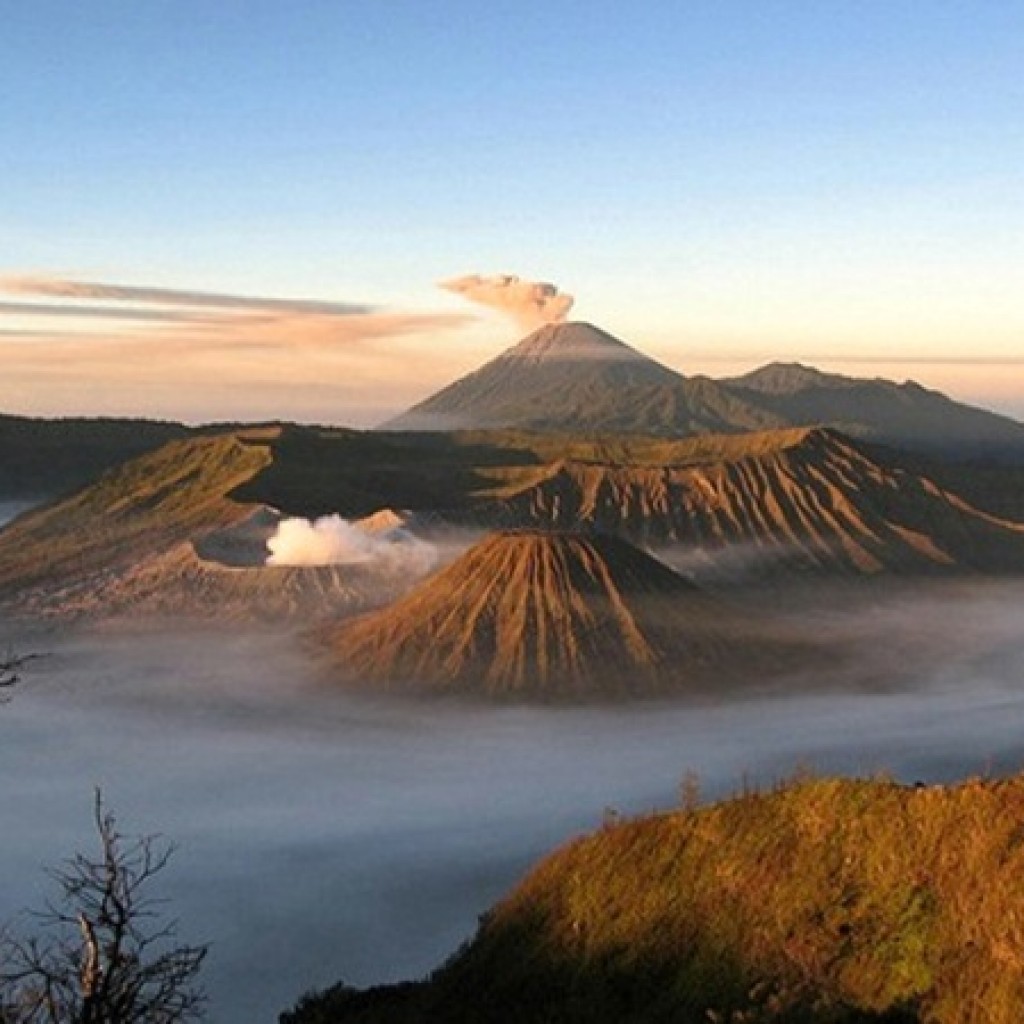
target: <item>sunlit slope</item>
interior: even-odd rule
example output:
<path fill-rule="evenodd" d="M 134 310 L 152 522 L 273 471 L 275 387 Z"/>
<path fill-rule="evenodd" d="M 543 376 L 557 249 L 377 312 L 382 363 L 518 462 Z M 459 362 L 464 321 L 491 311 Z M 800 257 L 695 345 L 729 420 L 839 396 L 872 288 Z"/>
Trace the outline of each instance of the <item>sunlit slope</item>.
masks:
<path fill-rule="evenodd" d="M 679 542 L 712 550 L 741 549 L 782 569 L 863 573 L 965 569 L 995 572 L 1024 570 L 1024 527 L 980 512 L 927 479 L 870 455 L 839 433 L 821 429 L 795 429 L 697 441 L 688 452 L 686 442 L 676 442 L 663 465 L 594 462 L 571 457 L 537 466 L 493 470 L 490 507 L 483 511 L 483 519 L 557 526 L 580 526 L 615 531 L 652 543 Z"/>
<path fill-rule="evenodd" d="M 185 615 L 219 618 L 279 618 L 336 614 L 365 608 L 400 591 L 409 581 L 389 580 L 363 566 L 327 566 L 304 567 L 227 564 L 208 556 L 208 539 L 228 526 L 243 530 L 265 507 L 239 499 L 238 490 L 272 465 L 281 428 L 260 428 L 178 441 L 106 473 L 100 481 L 74 495 L 21 518 L 0 533 L 0 596 L 6 609 L 17 613 L 62 616 Z"/>
<path fill-rule="evenodd" d="M 937 1024 L 1018 1024 L 1024 1001 L 1024 847 L 1019 840 L 1024 811 L 1024 779 L 909 789 L 887 781 L 814 780 L 704 808 L 615 824 L 566 846 L 542 862 L 511 894 L 483 917 L 477 936 L 427 983 L 359 994 L 341 990 L 287 1019 L 288 1024 L 366 1022 L 588 1022 L 806 1022 L 898 1021 Z"/>
<path fill-rule="evenodd" d="M 731 672 L 757 664 L 759 679 L 781 661 L 779 650 L 752 640 L 742 618 L 655 559 L 619 538 L 526 531 L 492 534 L 392 606 L 341 624 L 326 635 L 339 674 L 353 682 L 418 691 L 455 691 L 483 696 L 561 699 L 638 695 L 725 684 Z"/>
<path fill-rule="evenodd" d="M 0 534 L 0 587 L 14 582 L 24 585 L 44 578 L 110 572 L 156 550 L 163 550 L 200 532 L 228 524 L 245 514 L 245 508 L 229 498 L 230 492 L 264 468 L 272 458 L 264 436 L 227 434 L 176 441 L 107 472 L 97 483 L 60 502 L 45 507 L 17 521 Z"/>
<path fill-rule="evenodd" d="M 207 535 L 271 507 L 283 515 L 365 517 L 383 509 L 410 510 L 422 526 L 478 530 L 537 528 L 612 533 L 649 546 L 671 545 L 676 553 L 697 552 L 705 565 L 731 560 L 761 574 L 864 574 L 974 571 L 1015 573 L 1024 570 L 1024 526 L 983 512 L 897 461 L 899 456 L 866 447 L 833 431 L 805 428 L 680 439 L 601 435 L 592 437 L 507 431 L 441 433 L 385 433 L 288 427 L 269 427 L 190 437 L 121 465 L 78 493 L 25 516 L 0 531 L 0 599 L 34 609 L 47 605 L 172 607 L 188 600 L 203 612 L 245 605 L 247 593 L 270 612 L 294 607 L 294 595 L 276 606 L 273 594 L 287 592 L 287 576 L 279 571 L 277 584 L 259 564 L 223 566 L 208 555 Z M 334 594 L 346 589 L 334 572 L 294 574 L 293 585 L 315 605 L 323 587 Z M 360 572 L 349 569 L 344 586 L 357 581 Z"/>

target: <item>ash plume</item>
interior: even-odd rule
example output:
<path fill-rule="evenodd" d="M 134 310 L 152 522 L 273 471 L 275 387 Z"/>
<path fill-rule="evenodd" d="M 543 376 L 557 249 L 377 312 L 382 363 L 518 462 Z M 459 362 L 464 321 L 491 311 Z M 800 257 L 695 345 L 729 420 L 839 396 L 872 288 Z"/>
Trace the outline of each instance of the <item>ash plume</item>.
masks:
<path fill-rule="evenodd" d="M 564 321 L 574 302 L 574 297 L 560 291 L 556 285 L 545 282 L 534 282 L 522 279 L 514 275 L 496 275 L 488 277 L 474 274 L 439 283 L 441 288 L 463 296 L 469 300 L 500 311 L 512 317 L 523 327 L 531 330 L 546 324 Z"/>
<path fill-rule="evenodd" d="M 335 514 L 311 519 L 297 517 L 286 518 L 279 523 L 276 532 L 265 542 L 270 553 L 265 564 L 275 566 L 373 565 L 384 569 L 421 574 L 428 572 L 437 560 L 434 546 L 399 528 L 376 534 Z"/>

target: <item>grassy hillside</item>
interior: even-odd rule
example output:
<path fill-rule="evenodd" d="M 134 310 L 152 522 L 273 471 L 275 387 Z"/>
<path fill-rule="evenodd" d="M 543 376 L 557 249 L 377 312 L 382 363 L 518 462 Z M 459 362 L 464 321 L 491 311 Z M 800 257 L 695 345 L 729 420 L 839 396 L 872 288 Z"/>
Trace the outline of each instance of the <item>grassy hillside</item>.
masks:
<path fill-rule="evenodd" d="M 181 424 L 143 420 L 75 418 L 45 419 L 0 415 L 0 498 L 44 498 L 70 492 L 97 478 L 104 471 L 191 432 Z"/>
<path fill-rule="evenodd" d="M 270 431 L 254 431 L 248 434 L 227 434 L 176 441 L 108 472 L 96 483 L 69 498 L 26 515 L 3 531 L 0 546 L 0 586 L 16 583 L 22 587 L 44 579 L 80 578 L 89 574 L 106 573 L 132 563 L 145 554 L 167 548 L 202 531 L 208 531 L 237 519 L 244 510 L 227 496 L 271 461 L 266 441 Z"/>
<path fill-rule="evenodd" d="M 971 781 L 953 787 L 904 787 L 889 781 L 814 780 L 795 782 L 770 793 L 750 793 L 716 805 L 614 824 L 568 845 L 541 863 L 508 897 L 485 915 L 475 938 L 426 983 L 356 993 L 341 987 L 281 1018 L 288 1024 L 372 1022 L 617 1022 L 758 1022 L 917 1021 L 935 1024 L 1018 1024 L 1024 1002 L 1024 777 L 1003 781 Z"/>

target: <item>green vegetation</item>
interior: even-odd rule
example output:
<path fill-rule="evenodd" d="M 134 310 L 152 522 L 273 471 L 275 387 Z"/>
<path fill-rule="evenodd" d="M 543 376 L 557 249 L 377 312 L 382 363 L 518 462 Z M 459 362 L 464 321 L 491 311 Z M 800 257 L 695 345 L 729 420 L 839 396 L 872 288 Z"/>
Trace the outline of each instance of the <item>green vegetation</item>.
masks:
<path fill-rule="evenodd" d="M 769 792 L 751 792 L 712 806 L 612 824 L 567 846 L 542 862 L 513 893 L 485 915 L 475 938 L 427 982 L 360 993 L 341 987 L 307 999 L 281 1021 L 288 1024 L 350 1024 L 354 1022 L 588 1022 L 788 1022 L 919 1021 L 934 1024 L 1018 1024 L 1024 994 L 1024 776 L 1002 781 L 970 781 L 951 787 L 905 787 L 890 781 L 798 780 Z"/>

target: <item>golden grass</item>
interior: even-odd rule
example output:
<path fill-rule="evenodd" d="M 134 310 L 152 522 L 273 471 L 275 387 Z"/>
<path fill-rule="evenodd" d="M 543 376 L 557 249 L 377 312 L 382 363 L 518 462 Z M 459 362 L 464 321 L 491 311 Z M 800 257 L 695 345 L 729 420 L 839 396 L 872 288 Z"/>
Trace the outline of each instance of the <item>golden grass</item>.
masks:
<path fill-rule="evenodd" d="M 427 982 L 358 992 L 343 987 L 303 1000 L 286 1024 L 371 1024 L 382 1022 L 636 1024 L 849 1024 L 876 1021 L 940 1024 L 1018 1024 L 1024 1016 L 1024 780 L 1023 776 L 1005 780 L 971 780 L 955 786 L 905 787 L 888 780 L 797 779 L 770 792 L 748 792 L 724 802 L 630 821 L 611 820 L 594 835 L 578 839 L 541 862 L 525 881 L 483 918 L 477 936 Z M 691 777 L 682 790 L 691 805 L 696 783 Z"/>
<path fill-rule="evenodd" d="M 543 862 L 510 897 L 489 913 L 474 944 L 439 977 L 438 985 L 462 989 L 471 977 L 501 978 L 491 985 L 529 988 L 536 974 L 569 986 L 592 977 L 618 979 L 627 1007 L 644 991 L 672 992 L 681 1020 L 699 1019 L 709 1008 L 725 1020 L 751 1006 L 750 990 L 759 988 L 794 1013 L 815 1004 L 869 1014 L 903 1013 L 936 1024 L 1018 1024 L 1024 1012 L 1024 777 L 1005 781 L 972 780 L 958 786 L 909 788 L 887 781 L 809 780 L 768 793 L 751 793 L 715 806 L 623 823 L 576 842 Z"/>

